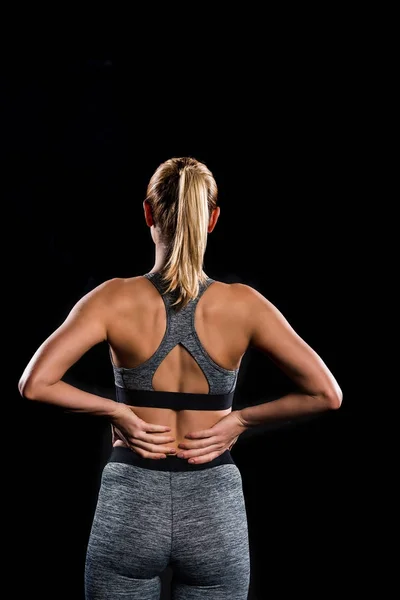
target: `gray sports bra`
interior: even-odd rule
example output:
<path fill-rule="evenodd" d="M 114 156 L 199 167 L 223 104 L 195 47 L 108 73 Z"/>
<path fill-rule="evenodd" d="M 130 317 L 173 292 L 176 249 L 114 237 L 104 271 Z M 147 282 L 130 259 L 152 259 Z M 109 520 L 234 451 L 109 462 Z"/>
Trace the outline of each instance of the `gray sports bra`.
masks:
<path fill-rule="evenodd" d="M 165 305 L 167 322 L 165 333 L 160 345 L 153 355 L 143 363 L 133 368 L 117 367 L 113 365 L 117 401 L 126 403 L 135 406 L 145 406 L 165 408 L 195 410 L 221 410 L 231 407 L 239 369 L 231 370 L 225 369 L 214 362 L 202 345 L 194 327 L 194 317 L 197 304 L 202 295 L 214 280 L 208 277 L 205 284 L 200 284 L 198 296 L 190 301 L 184 308 L 176 311 L 172 304 L 176 299 L 175 292 L 164 293 L 161 273 L 155 272 L 143 275 L 156 287 L 162 297 Z M 209 386 L 209 394 L 202 394 L 155 391 L 152 386 L 152 379 L 158 367 L 167 355 L 178 344 L 182 344 L 195 360 L 205 375 Z"/>

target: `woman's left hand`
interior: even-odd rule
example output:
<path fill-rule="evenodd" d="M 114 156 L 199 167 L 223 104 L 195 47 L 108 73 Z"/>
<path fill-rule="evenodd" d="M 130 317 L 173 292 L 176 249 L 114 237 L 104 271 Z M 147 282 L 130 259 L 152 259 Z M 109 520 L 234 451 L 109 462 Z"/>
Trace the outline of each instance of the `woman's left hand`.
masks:
<path fill-rule="evenodd" d="M 228 449 L 230 450 L 242 432 L 247 429 L 247 425 L 240 416 L 238 411 L 232 411 L 210 428 L 189 433 L 184 437 L 190 440 L 179 444 L 180 450 L 177 455 L 179 458 L 190 459 L 188 462 L 198 464 L 209 462 L 220 455 Z"/>

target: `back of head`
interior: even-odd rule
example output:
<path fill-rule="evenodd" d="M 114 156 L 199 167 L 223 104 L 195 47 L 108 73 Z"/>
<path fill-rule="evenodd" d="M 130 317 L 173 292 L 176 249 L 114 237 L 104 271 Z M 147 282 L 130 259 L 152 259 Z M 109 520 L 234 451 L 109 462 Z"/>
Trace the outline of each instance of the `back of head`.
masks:
<path fill-rule="evenodd" d="M 182 308 L 193 298 L 198 295 L 200 282 L 204 284 L 206 277 L 202 267 L 207 242 L 209 218 L 217 203 L 217 187 L 212 174 L 204 164 L 192 158 L 171 158 L 160 165 L 153 175 L 148 185 L 146 198 L 152 209 L 154 225 L 159 228 L 163 240 L 167 248 L 166 262 L 161 272 L 167 292 L 177 291 L 177 299 L 174 304 Z"/>

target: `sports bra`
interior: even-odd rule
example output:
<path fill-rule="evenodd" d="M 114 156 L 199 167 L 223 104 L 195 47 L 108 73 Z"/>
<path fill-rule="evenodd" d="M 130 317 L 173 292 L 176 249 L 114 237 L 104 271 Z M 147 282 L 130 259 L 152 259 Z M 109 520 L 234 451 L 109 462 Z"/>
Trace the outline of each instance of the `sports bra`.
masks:
<path fill-rule="evenodd" d="M 160 345 L 153 355 L 143 363 L 133 368 L 116 367 L 109 352 L 113 368 L 117 401 L 134 406 L 169 408 L 177 410 L 223 410 L 231 407 L 239 369 L 228 370 L 215 363 L 202 345 L 194 327 L 195 310 L 198 302 L 205 291 L 215 280 L 207 277 L 205 283 L 199 282 L 199 292 L 197 297 L 191 300 L 184 308 L 177 310 L 172 305 L 177 298 L 176 291 L 165 293 L 164 283 L 159 272 L 152 272 L 144 275 L 155 287 L 162 296 L 166 310 L 166 330 Z M 152 379 L 158 367 L 171 350 L 178 344 L 182 345 L 191 355 L 201 369 L 208 382 L 209 390 L 207 394 L 155 391 L 152 386 Z"/>

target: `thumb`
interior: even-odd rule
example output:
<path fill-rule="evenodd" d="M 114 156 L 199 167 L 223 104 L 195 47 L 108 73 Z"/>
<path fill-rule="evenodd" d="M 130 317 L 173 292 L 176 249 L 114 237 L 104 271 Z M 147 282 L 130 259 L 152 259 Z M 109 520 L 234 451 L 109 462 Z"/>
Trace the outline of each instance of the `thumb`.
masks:
<path fill-rule="evenodd" d="M 128 445 L 129 445 L 129 443 L 126 438 L 123 434 L 118 428 L 114 426 L 113 430 L 114 434 L 114 438 L 119 439 L 120 439 L 125 443 Z M 112 440 L 115 441 L 115 440 L 116 439 Z"/>

